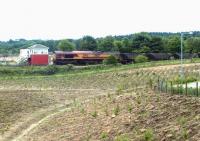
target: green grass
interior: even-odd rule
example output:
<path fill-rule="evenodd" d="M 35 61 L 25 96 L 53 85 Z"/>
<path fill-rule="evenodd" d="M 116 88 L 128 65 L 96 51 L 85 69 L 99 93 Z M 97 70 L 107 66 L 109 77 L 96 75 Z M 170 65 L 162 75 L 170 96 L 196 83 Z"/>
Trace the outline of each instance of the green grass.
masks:
<path fill-rule="evenodd" d="M 197 80 L 197 78 L 193 76 L 187 76 L 182 78 L 179 76 L 175 77 L 174 77 L 173 81 L 172 79 L 173 84 L 183 84 L 192 82 L 196 82 Z"/>

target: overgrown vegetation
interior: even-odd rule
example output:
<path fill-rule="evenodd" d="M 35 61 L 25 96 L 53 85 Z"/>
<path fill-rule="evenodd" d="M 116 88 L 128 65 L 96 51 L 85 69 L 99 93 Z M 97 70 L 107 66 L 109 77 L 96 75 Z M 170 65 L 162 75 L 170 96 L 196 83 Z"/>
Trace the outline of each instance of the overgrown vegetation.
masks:
<path fill-rule="evenodd" d="M 180 77 L 182 76 L 178 76 L 174 77 L 172 81 L 174 85 L 175 84 L 183 84 L 197 81 L 197 78 L 193 76 L 186 76 Z"/>
<path fill-rule="evenodd" d="M 138 63 L 143 63 L 148 61 L 148 58 L 146 56 L 142 55 L 137 55 L 139 56 L 135 57 L 135 62 Z"/>
<path fill-rule="evenodd" d="M 117 65 L 118 61 L 115 56 L 111 55 L 110 56 L 102 62 L 105 64 L 108 65 Z"/>

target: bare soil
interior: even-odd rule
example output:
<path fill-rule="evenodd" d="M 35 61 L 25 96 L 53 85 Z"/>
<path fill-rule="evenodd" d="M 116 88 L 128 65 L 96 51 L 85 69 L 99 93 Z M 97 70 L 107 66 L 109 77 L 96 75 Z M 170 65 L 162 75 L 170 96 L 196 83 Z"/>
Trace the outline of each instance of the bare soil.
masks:
<path fill-rule="evenodd" d="M 140 141 L 160 140 L 167 141 L 176 140 L 181 141 L 185 140 L 198 141 L 200 137 L 200 99 L 196 97 L 191 97 L 176 95 L 165 94 L 154 91 L 150 88 L 148 83 L 151 78 L 154 84 L 159 77 L 170 79 L 179 74 L 180 65 L 171 65 L 165 66 L 124 70 L 116 70 L 112 72 L 61 77 L 42 77 L 27 79 L 5 80 L 1 80 L 0 91 L 0 125 L 1 133 L 0 140 L 26 141 L 63 140 L 109 140 L 123 141 L 130 140 Z M 192 74 L 198 77 L 197 73 L 200 65 L 198 64 L 185 65 L 185 72 Z"/>

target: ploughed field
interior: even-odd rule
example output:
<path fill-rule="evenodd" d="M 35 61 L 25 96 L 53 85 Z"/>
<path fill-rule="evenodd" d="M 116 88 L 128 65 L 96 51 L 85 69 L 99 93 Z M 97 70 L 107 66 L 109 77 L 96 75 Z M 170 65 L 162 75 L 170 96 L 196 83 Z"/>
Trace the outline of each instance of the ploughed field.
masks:
<path fill-rule="evenodd" d="M 198 141 L 200 137 L 200 98 L 194 97 L 161 93 L 152 89 L 155 88 L 158 77 L 165 79 L 173 79 L 179 72 L 180 66 L 176 65 L 171 65 L 167 66 L 151 67 L 146 68 L 120 69 L 116 68 L 111 71 L 102 71 L 72 75 L 35 76 L 3 79 L 0 80 L 0 129 L 1 135 L 0 140 L 22 140 L 26 141 L 33 140 L 37 141 L 52 140 L 70 140 L 114 140 L 118 141 L 129 140 L 142 140 L 146 141 L 155 140 L 185 140 Z M 185 75 L 192 75 L 199 78 L 200 64 L 187 64 L 185 67 Z"/>

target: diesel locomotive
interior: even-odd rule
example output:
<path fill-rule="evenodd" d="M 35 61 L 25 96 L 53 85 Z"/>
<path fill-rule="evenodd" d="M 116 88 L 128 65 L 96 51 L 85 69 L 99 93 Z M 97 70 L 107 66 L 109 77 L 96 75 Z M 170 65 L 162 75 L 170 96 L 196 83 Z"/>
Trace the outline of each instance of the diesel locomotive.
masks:
<path fill-rule="evenodd" d="M 54 55 L 53 62 L 55 65 L 60 65 L 73 64 L 78 65 L 93 64 L 97 64 L 101 63 L 111 55 L 115 56 L 119 63 L 125 64 L 129 63 L 134 62 L 134 58 L 139 55 L 143 55 L 147 57 L 148 57 L 149 60 L 154 61 L 163 60 L 178 59 L 180 58 L 180 54 L 178 53 L 173 54 L 171 53 L 144 53 L 140 54 L 136 53 L 128 53 L 110 52 L 91 51 L 73 51 L 69 52 L 61 51 L 55 51 Z M 191 54 L 189 53 L 184 53 L 184 58 L 187 59 L 194 58 L 198 58 L 200 54 L 196 53 Z"/>

